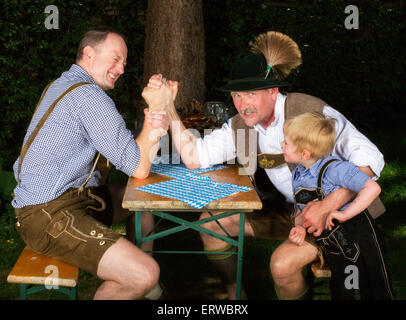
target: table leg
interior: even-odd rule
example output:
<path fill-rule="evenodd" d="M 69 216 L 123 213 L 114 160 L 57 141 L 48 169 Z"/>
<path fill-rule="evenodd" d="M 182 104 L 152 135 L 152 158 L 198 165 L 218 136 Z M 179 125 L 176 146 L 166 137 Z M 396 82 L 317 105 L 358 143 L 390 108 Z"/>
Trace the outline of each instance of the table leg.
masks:
<path fill-rule="evenodd" d="M 236 299 L 241 300 L 242 280 L 243 258 L 244 240 L 245 212 L 235 213 L 240 215 L 238 241 L 229 238 L 201 227 L 199 225 L 206 222 L 202 220 L 212 220 L 214 217 L 204 219 L 192 222 L 187 221 L 173 216 L 158 212 L 153 212 L 153 214 L 165 219 L 178 223 L 180 226 L 172 228 L 174 231 L 169 230 L 160 232 L 152 236 L 142 237 L 142 228 L 141 221 L 142 211 L 135 211 L 134 216 L 134 226 L 135 234 L 134 232 L 136 246 L 141 247 L 143 240 L 150 241 L 154 238 L 160 238 L 189 228 L 194 229 L 199 232 L 202 232 L 232 244 L 232 245 L 237 246 L 237 268 Z M 184 251 L 164 251 L 159 253 L 205 253 L 207 252 L 192 251 L 194 252 Z M 230 215 L 225 213 L 223 215 Z"/>
<path fill-rule="evenodd" d="M 20 300 L 26 300 L 27 296 L 27 285 L 25 284 L 20 284 Z"/>
<path fill-rule="evenodd" d="M 239 231 L 238 242 L 238 252 L 237 273 L 237 278 L 236 295 L 236 299 L 239 300 L 241 299 L 242 274 L 243 262 L 244 237 L 245 213 L 241 212 L 240 215 Z"/>
<path fill-rule="evenodd" d="M 130 242 L 135 243 L 135 214 L 130 214 L 126 219 L 126 237 Z"/>

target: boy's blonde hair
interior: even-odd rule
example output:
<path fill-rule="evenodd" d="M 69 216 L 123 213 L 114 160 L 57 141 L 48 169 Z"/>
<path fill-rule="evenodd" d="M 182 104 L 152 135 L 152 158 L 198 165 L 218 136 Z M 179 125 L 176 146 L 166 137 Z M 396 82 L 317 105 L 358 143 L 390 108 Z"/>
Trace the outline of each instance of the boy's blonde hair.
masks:
<path fill-rule="evenodd" d="M 287 119 L 284 124 L 284 133 L 285 137 L 288 137 L 297 148 L 297 151 L 301 152 L 305 149 L 309 150 L 312 157 L 319 158 L 325 157 L 329 155 L 333 149 L 336 137 L 335 124 L 335 118 L 326 118 L 321 112 L 307 112 Z"/>

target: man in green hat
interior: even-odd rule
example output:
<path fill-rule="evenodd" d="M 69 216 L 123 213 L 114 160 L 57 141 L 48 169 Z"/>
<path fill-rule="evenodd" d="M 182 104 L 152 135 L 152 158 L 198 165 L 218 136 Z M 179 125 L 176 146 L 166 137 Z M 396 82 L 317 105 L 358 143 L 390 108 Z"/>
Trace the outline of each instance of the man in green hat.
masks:
<path fill-rule="evenodd" d="M 207 167 L 237 158 L 242 167 L 239 174 L 250 174 L 263 204 L 263 209 L 246 215 L 245 235 L 257 238 L 287 239 L 292 222 L 293 198 L 291 168 L 286 164 L 283 158 L 281 143 L 284 139 L 283 126 L 285 118 L 310 111 L 320 111 L 326 116 L 336 119 L 337 140 L 332 154 L 354 163 L 365 173 L 374 179 L 378 178 L 384 164 L 383 156 L 378 149 L 347 120 L 343 115 L 318 98 L 299 93 L 282 94 L 278 89 L 287 85 L 284 81 L 291 71 L 301 64 L 301 53 L 296 43 L 289 37 L 278 32 L 271 31 L 258 36 L 251 45 L 252 51 L 234 65 L 228 83 L 217 89 L 230 93 L 238 113 L 220 128 L 202 138 L 197 138 L 183 126 L 172 102 L 167 108 L 171 121 L 171 131 L 174 143 L 187 167 L 193 169 Z M 302 213 L 303 225 L 307 230 L 306 241 L 300 247 L 286 240 L 271 254 L 270 269 L 279 299 L 301 299 L 311 297 L 309 287 L 302 273 L 302 269 L 317 258 L 320 253 L 313 236 L 318 236 L 322 233 L 328 213 L 339 208 L 354 197 L 354 193 L 346 189 L 340 189 L 331 193 L 322 201 L 309 203 Z M 231 299 L 235 298 L 237 255 L 207 255 L 217 259 L 211 261 L 221 277 Z M 202 239 L 205 250 L 223 252 L 232 250 L 230 245 L 218 239 L 202 234 Z M 239 220 L 237 215 L 221 219 L 222 226 L 233 236 L 238 236 Z M 152 90 L 168 84 L 172 89 L 174 100 L 178 89 L 175 81 L 162 81 L 160 74 L 152 77 L 148 85 Z M 371 215 L 375 218 L 384 212 L 383 204 L 377 199 L 373 208 L 369 208 Z M 222 229 L 214 222 L 204 224 L 207 229 L 222 233 Z M 209 217 L 209 213 L 202 213 L 201 218 Z"/>

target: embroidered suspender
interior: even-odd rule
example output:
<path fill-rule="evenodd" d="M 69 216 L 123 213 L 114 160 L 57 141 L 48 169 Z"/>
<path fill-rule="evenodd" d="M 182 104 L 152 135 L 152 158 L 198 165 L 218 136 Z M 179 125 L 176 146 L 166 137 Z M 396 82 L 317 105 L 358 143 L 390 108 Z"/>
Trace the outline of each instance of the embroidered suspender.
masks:
<path fill-rule="evenodd" d="M 325 193 L 323 192 L 322 185 L 322 180 L 326 171 L 328 166 L 333 162 L 338 161 L 337 159 L 331 159 L 325 163 L 320 170 L 318 176 L 317 183 L 317 187 L 315 188 L 301 188 L 295 193 L 294 197 L 296 205 L 305 205 L 309 202 L 317 200 L 318 201 L 322 201 L 325 197 Z"/>

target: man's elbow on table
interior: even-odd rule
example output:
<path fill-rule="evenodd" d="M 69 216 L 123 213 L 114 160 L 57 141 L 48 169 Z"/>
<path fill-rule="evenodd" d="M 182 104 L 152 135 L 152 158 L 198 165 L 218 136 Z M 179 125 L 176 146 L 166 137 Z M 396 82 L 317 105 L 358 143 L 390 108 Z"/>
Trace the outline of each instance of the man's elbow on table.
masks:
<path fill-rule="evenodd" d="M 193 170 L 202 168 L 199 160 L 198 157 L 195 156 L 189 157 L 182 156 L 182 160 L 187 168 Z"/>
<path fill-rule="evenodd" d="M 145 172 L 139 173 L 135 172 L 132 176 L 134 178 L 140 179 L 141 180 L 145 179 L 149 176 L 149 172 Z"/>
<path fill-rule="evenodd" d="M 139 165 L 135 172 L 132 175 L 132 177 L 139 179 L 145 179 L 149 176 L 150 168 L 146 168 L 145 166 Z"/>
<path fill-rule="evenodd" d="M 185 167 L 192 170 L 199 169 L 201 167 L 199 163 L 188 163 L 184 165 L 187 166 Z"/>
<path fill-rule="evenodd" d="M 193 144 L 193 147 L 188 148 L 184 148 L 182 149 L 181 158 L 187 168 L 193 170 L 202 168 L 201 167 L 201 165 L 198 152 L 197 149 L 196 144 Z"/>

